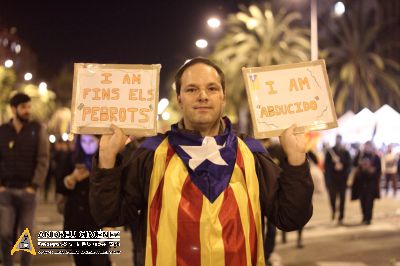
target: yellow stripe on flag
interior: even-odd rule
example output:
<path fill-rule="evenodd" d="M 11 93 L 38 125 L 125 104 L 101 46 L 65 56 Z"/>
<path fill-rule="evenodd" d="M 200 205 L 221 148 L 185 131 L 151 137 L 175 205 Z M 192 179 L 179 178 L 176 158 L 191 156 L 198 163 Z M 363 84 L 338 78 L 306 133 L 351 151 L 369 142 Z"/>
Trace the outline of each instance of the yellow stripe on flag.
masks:
<path fill-rule="evenodd" d="M 148 204 L 147 221 L 146 249 L 145 266 L 152 266 L 152 260 L 150 232 L 150 224 L 149 220 L 150 216 L 149 214 L 150 206 L 159 185 L 163 177 L 165 169 L 165 166 L 168 148 L 168 142 L 166 138 L 158 147 L 155 152 L 153 162 L 153 168 L 149 188 Z"/>
<path fill-rule="evenodd" d="M 241 169 L 236 165 L 235 166 L 234 171 L 230 183 L 230 185 L 233 191 L 239 211 L 242 225 L 244 234 L 246 241 L 245 240 L 246 246 L 246 253 L 247 265 L 251 265 L 251 257 L 249 237 L 250 233 L 249 215 L 248 204 L 248 198 L 246 189 L 246 185 L 244 179 Z"/>
<path fill-rule="evenodd" d="M 177 221 L 179 204 L 181 199 L 183 185 L 188 175 L 186 168 L 179 157 L 175 154 L 174 154 L 165 173 L 163 196 L 162 206 L 160 218 L 160 225 L 157 237 L 158 249 L 157 265 L 176 265 L 176 252 L 177 230 Z"/>
<path fill-rule="evenodd" d="M 255 164 L 254 158 L 252 153 L 245 143 L 240 139 L 238 137 L 238 147 L 242 153 L 246 175 L 246 181 L 247 189 L 250 200 L 255 222 L 257 237 L 257 265 L 265 265 L 264 254 L 262 234 L 261 219 L 262 219 L 261 214 L 260 204 L 259 197 L 259 184 L 258 179 L 256 175 Z"/>
<path fill-rule="evenodd" d="M 224 250 L 224 245 L 222 235 L 222 227 L 219 220 L 219 213 L 224 197 L 224 193 L 221 193 L 217 199 L 212 203 L 205 197 L 203 195 L 203 200 L 202 213 L 200 221 L 200 232 L 201 254 L 201 266 L 216 265 L 225 265 Z"/>

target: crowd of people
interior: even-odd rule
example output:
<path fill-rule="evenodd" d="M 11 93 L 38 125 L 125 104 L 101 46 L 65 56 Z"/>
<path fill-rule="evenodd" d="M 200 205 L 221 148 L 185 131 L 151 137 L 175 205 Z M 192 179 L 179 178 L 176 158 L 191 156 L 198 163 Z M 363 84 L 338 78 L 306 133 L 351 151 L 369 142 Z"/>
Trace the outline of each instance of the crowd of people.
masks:
<path fill-rule="evenodd" d="M 286 231 L 298 230 L 297 248 L 303 248 L 302 231 L 312 215 L 312 195 L 324 189 L 320 184 L 324 183 L 329 196 L 331 219 L 342 225 L 345 217 L 346 190 L 351 187 L 351 200 L 360 199 L 362 223 L 367 225 L 372 223 L 374 200 L 380 197 L 381 177 L 384 178 L 384 190 L 387 196 L 391 190 L 396 195 L 399 173 L 399 157 L 390 144 L 384 153 L 378 152 L 371 141 L 366 142 L 353 156 L 343 144 L 341 136 L 337 135 L 335 147 L 325 147 L 322 159 L 306 149 L 304 135 L 294 135 L 294 125 L 286 130 L 280 138 L 280 143 L 272 143 L 269 139 L 261 143 L 247 136 L 234 133 L 229 118 L 222 115 L 225 102 L 225 84 L 222 70 L 208 59 L 196 58 L 186 63 L 178 70 L 175 80 L 178 102 L 183 118 L 166 133 L 145 139 L 140 145 L 123 134 L 120 129 L 112 125 L 113 134 L 105 136 L 77 135 L 73 143 L 58 141 L 50 149 L 46 129 L 40 123 L 30 120 L 30 97 L 23 93 L 18 93 L 9 101 L 14 117 L 0 127 L 0 233 L 1 259 L 4 266 L 14 265 L 10 251 L 25 228 L 33 230 L 38 191 L 46 180 L 56 180 L 57 206 L 64 219 L 64 230 L 99 230 L 105 227 L 124 226 L 132 230 L 134 265 L 142 265 L 148 260 L 154 264 L 161 259 L 167 265 L 181 263 L 199 264 L 204 259 L 217 264 L 223 262 L 234 265 L 272 264 L 269 260 L 275 246 L 276 228 Z M 76 265 L 112 265 L 108 255 L 80 255 L 78 251 L 73 257 Z M 31 265 L 31 255 L 23 251 L 20 265 Z M 45 199 L 51 186 L 46 184 Z M 216 245 L 208 244 L 211 238 Z M 164 245 L 171 245 L 173 252 Z M 200 149 L 203 157 L 196 154 Z"/>
<path fill-rule="evenodd" d="M 380 197 L 380 192 L 382 187 L 388 197 L 391 185 L 392 195 L 396 198 L 397 186 L 397 182 L 400 176 L 399 174 L 400 164 L 399 155 L 394 152 L 393 145 L 389 145 L 381 150 L 377 150 L 372 142 L 368 141 L 356 150 L 352 150 L 343 143 L 341 135 L 337 135 L 335 144 L 332 148 L 325 145 L 319 156 L 311 151 L 307 153 L 313 180 L 315 187 L 314 193 L 327 193 L 328 195 L 331 212 L 331 221 L 337 221 L 337 225 L 343 225 L 343 221 L 345 216 L 345 209 L 346 195 L 350 194 L 351 200 L 359 200 L 362 219 L 361 224 L 372 224 L 374 200 Z M 265 257 L 268 265 L 272 265 L 269 259 L 275 247 L 275 240 L 277 232 L 276 227 L 271 223 L 267 221 L 266 225 L 265 252 Z M 285 155 L 282 150 L 279 144 L 266 140 L 264 144 L 271 156 L 278 165 L 283 160 Z M 304 244 L 302 238 L 302 228 L 298 230 L 297 244 L 297 248 L 303 248 Z M 286 243 L 286 234 L 283 230 L 282 235 L 282 243 Z"/>

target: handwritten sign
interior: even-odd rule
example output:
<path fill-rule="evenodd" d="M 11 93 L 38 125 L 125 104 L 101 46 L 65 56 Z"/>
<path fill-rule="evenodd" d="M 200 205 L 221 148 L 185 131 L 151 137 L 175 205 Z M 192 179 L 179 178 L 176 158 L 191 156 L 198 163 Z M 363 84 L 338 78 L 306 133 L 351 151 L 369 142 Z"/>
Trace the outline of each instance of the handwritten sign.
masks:
<path fill-rule="evenodd" d="M 315 60 L 317 61 L 305 62 L 296 64 L 280 65 L 263 67 L 245 68 L 242 69 L 254 128 L 254 134 L 256 138 L 267 138 L 281 135 L 282 132 L 293 124 L 297 125 L 295 133 L 333 128 L 338 126 L 327 74 L 324 60 Z"/>
<path fill-rule="evenodd" d="M 134 65 L 112 64 L 96 64 L 74 63 L 74 72 L 73 91 L 71 108 L 72 114 L 71 132 L 78 134 L 108 134 L 112 133 L 110 126 L 112 123 L 121 128 L 126 135 L 145 136 L 155 135 L 157 132 L 157 111 L 160 65 Z"/>

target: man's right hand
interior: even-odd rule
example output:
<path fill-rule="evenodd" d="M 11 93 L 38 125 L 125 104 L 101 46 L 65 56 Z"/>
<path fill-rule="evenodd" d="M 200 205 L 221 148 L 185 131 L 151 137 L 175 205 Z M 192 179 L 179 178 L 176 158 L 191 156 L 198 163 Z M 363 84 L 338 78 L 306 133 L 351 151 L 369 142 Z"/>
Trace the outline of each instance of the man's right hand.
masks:
<path fill-rule="evenodd" d="M 128 138 L 122 131 L 121 129 L 114 125 L 111 125 L 111 129 L 113 130 L 113 134 L 109 135 L 102 135 L 100 142 L 99 155 L 99 167 L 102 168 L 109 169 L 114 167 L 116 158 L 118 152 L 122 150 Z"/>
<path fill-rule="evenodd" d="M 0 186 L 0 192 L 2 192 L 6 190 L 7 189 L 3 186 Z"/>

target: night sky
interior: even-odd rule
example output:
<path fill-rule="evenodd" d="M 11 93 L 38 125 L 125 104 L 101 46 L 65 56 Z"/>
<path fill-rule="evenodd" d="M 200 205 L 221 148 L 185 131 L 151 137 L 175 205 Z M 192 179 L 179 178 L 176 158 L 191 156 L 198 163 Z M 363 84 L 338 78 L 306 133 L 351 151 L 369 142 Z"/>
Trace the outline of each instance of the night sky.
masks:
<path fill-rule="evenodd" d="M 213 32 L 206 24 L 207 18 L 213 15 L 223 18 L 228 14 L 237 11 L 239 2 L 249 5 L 248 1 L 223 1 L 219 0 L 187 1 L 80 1 L 28 1 L 2 0 L 0 11 L 0 24 L 8 27 L 15 26 L 19 37 L 27 42 L 31 48 L 37 55 L 39 75 L 46 79 L 52 79 L 65 64 L 71 66 L 73 62 L 144 64 L 162 63 L 160 90 L 162 94 L 170 86 L 169 82 L 174 72 L 186 59 L 200 55 L 206 55 L 205 51 L 199 50 L 194 44 L 195 40 L 201 37 L 215 41 L 220 33 Z"/>

